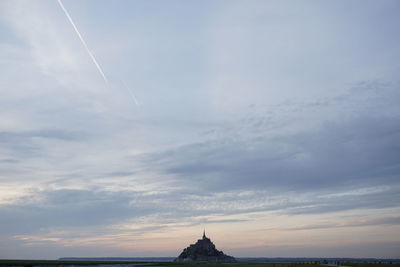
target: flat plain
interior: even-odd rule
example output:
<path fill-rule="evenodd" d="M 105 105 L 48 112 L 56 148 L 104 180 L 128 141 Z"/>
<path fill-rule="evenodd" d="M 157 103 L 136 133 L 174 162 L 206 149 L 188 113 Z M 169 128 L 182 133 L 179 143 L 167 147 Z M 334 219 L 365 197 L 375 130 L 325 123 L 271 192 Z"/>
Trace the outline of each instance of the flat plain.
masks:
<path fill-rule="evenodd" d="M 82 266 L 105 267 L 165 267 L 174 267 L 172 266 L 181 267 L 221 267 L 219 266 L 228 267 L 305 267 L 316 267 L 327 266 L 318 262 L 283 263 L 283 262 L 276 263 L 270 262 L 250 262 L 228 263 L 186 263 L 164 262 L 154 262 L 132 261 L 73 261 L 47 260 L 0 260 L 0 266 L 14 267 L 78 267 Z M 339 265 L 332 264 L 328 266 L 346 267 L 400 267 L 400 263 L 381 262 L 383 263 L 376 262 L 372 263 L 364 262 L 343 262 Z"/>

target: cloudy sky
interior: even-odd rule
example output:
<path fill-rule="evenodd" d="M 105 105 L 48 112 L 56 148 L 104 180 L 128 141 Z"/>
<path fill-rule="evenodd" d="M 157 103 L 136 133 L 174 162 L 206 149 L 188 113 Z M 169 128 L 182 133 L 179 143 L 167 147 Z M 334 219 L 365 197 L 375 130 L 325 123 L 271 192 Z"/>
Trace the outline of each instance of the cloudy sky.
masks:
<path fill-rule="evenodd" d="M 1 0 L 0 9 L 0 258 L 56 258 L 66 256 L 177 256 L 183 248 L 200 237 L 204 228 L 219 249 L 234 256 L 297 257 L 400 257 L 400 15 L 400 2 L 396 0 L 368 1 L 261 1 L 209 0 L 202 1 L 162 0 L 137 1 L 63 0 L 64 4 L 105 75 L 101 75 L 58 2 L 54 0 Z"/>

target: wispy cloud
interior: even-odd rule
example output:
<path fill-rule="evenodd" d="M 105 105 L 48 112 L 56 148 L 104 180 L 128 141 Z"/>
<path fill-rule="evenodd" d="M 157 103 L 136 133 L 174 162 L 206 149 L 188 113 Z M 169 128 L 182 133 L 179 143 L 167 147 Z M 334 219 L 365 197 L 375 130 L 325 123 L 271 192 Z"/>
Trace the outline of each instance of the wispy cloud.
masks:
<path fill-rule="evenodd" d="M 305 230 L 324 229 L 337 228 L 350 227 L 371 226 L 392 225 L 400 225 L 400 217 L 395 216 L 393 217 L 377 218 L 352 221 L 348 222 L 348 221 L 340 223 L 336 222 L 335 223 L 329 222 L 321 224 L 319 224 L 304 226 L 297 227 L 286 229 L 284 230 L 294 230 L 292 231 L 301 230 Z"/>

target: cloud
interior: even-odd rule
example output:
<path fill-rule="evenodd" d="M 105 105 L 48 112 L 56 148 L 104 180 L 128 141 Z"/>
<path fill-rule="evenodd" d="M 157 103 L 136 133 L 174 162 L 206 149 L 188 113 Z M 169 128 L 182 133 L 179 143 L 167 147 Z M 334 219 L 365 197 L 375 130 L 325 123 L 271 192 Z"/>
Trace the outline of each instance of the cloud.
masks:
<path fill-rule="evenodd" d="M 330 111 L 332 104 L 327 104 L 320 108 L 321 112 L 318 117 L 313 117 L 312 126 L 307 125 L 307 129 L 303 128 L 302 123 L 311 124 L 306 116 L 297 120 L 288 128 L 284 126 L 277 132 L 270 132 L 268 125 L 264 128 L 252 122 L 247 125 L 239 124 L 235 126 L 239 130 L 230 130 L 215 138 L 200 142 L 183 146 L 157 154 L 149 155 L 144 163 L 157 169 L 160 173 L 174 177 L 177 185 L 201 187 L 210 192 L 216 192 L 230 190 L 277 189 L 303 191 L 328 190 L 342 190 L 346 188 L 355 188 L 368 184 L 378 186 L 384 184 L 397 184 L 397 175 L 400 165 L 400 148 L 396 145 L 400 139 L 400 123 L 399 110 L 394 102 L 385 101 L 386 107 L 394 112 L 387 114 L 385 110 L 381 111 L 375 109 L 383 104 L 382 99 L 375 98 L 375 93 L 370 93 L 367 88 L 364 93 L 351 91 L 351 95 L 333 105 L 337 108 L 343 107 L 348 108 L 368 96 L 371 100 L 360 102 L 359 106 L 353 106 L 354 112 L 346 115 L 339 110 L 333 119 Z M 303 107 L 302 114 L 312 114 L 315 108 L 313 104 Z M 393 91 L 399 85 L 395 85 L 385 92 L 390 92 L 393 99 L 397 93 Z M 379 93 L 384 93 L 382 86 Z"/>
<path fill-rule="evenodd" d="M 398 206 L 399 193 L 397 189 L 383 189 L 377 192 L 367 192 L 363 194 L 349 192 L 344 196 L 331 196 L 318 193 L 311 194 L 272 192 L 258 190 L 245 192 L 217 193 L 200 194 L 195 192 L 174 192 L 156 193 L 128 191 L 80 190 L 68 189 L 50 190 L 35 190 L 18 197 L 17 201 L 0 205 L 1 212 L 4 216 L 0 219 L 3 226 L 0 232 L 18 235 L 44 234 L 60 229 L 82 229 L 77 232 L 86 231 L 89 238 L 97 231 L 101 231 L 106 234 L 128 233 L 144 234 L 151 230 L 150 226 L 158 230 L 209 224 L 239 223 L 250 221 L 245 214 L 271 212 L 278 214 L 287 214 L 291 215 L 306 214 L 320 214 L 357 209 L 371 209 L 394 208 Z M 388 223 L 397 224 L 397 220 L 386 220 L 375 219 L 364 225 L 368 225 Z M 246 217 L 235 217 L 243 214 Z M 357 226 L 353 223 L 346 226 Z"/>
<path fill-rule="evenodd" d="M 1 212 L 4 216 L 0 219 L 4 227 L 0 230 L 4 233 L 34 233 L 42 229 L 55 227 L 57 228 L 62 227 L 97 226 L 129 218 L 141 216 L 159 210 L 156 206 L 152 204 L 149 198 L 144 197 L 139 206 L 135 204 L 135 200 L 138 196 L 132 192 L 126 193 L 120 192 L 116 193 L 101 191 L 78 190 L 66 189 L 55 190 L 35 191 L 28 195 L 20 197 L 18 201 L 13 203 L 0 206 Z"/>
<path fill-rule="evenodd" d="M 322 224 L 318 224 L 305 226 L 297 227 L 286 229 L 284 230 L 294 230 L 292 231 L 300 230 L 304 230 L 325 229 L 335 228 L 350 227 L 371 226 L 392 225 L 400 225 L 400 217 L 392 216 L 393 217 L 378 218 L 372 219 L 368 219 L 352 221 L 348 222 L 340 223 L 334 222 L 336 223 L 329 222 Z"/>

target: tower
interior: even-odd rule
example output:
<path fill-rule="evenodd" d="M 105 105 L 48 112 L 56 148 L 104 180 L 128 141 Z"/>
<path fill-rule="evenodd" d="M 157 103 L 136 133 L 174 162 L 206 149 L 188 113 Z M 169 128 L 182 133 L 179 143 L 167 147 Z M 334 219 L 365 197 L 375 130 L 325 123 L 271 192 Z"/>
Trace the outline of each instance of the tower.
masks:
<path fill-rule="evenodd" d="M 205 230 L 204 228 L 203 233 L 203 237 L 201 238 L 206 239 Z"/>

